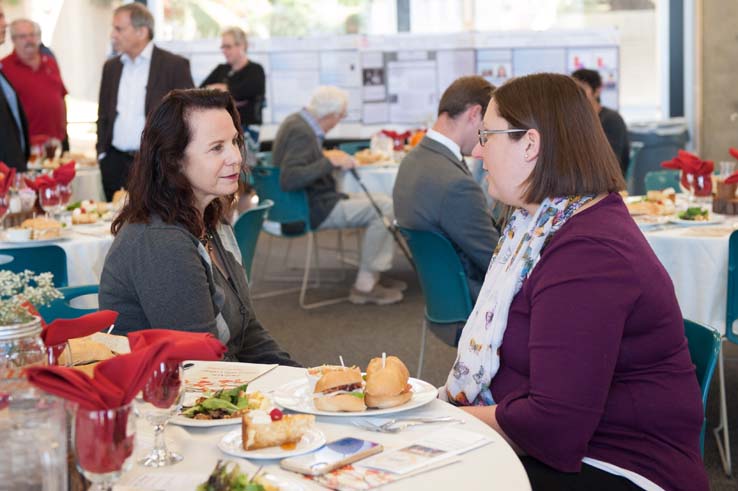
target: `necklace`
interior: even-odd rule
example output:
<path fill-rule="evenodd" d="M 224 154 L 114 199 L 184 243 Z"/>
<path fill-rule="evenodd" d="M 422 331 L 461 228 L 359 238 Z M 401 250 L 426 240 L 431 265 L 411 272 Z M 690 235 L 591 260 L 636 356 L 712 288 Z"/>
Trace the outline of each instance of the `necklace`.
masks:
<path fill-rule="evenodd" d="M 212 253 L 213 249 L 213 247 L 212 243 L 214 239 L 214 237 L 212 233 L 207 231 L 205 231 L 199 240 L 208 252 L 208 253 Z"/>

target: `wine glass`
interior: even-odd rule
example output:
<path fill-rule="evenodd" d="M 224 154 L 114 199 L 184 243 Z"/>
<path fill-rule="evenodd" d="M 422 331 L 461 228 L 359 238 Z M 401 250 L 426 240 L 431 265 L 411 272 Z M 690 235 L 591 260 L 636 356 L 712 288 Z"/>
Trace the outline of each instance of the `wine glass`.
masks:
<path fill-rule="evenodd" d="M 55 185 L 51 186 L 46 186 L 39 189 L 39 204 L 47 215 L 56 213 L 60 208 L 60 198 L 58 190 L 58 186 Z"/>
<path fill-rule="evenodd" d="M 6 215 L 7 216 L 10 206 L 10 191 L 5 195 L 0 197 L 0 226 L 3 226 Z"/>
<path fill-rule="evenodd" d="M 67 341 L 56 345 L 46 346 L 47 362 L 49 366 L 73 366 L 73 363 L 70 343 Z"/>
<path fill-rule="evenodd" d="M 135 429 L 135 412 L 131 403 L 114 409 L 91 410 L 76 406 L 74 412 L 72 428 L 72 443 L 78 470 L 92 483 L 91 490 L 96 491 L 112 491 L 113 485 L 132 464 L 131 457 L 134 449 Z"/>
<path fill-rule="evenodd" d="M 145 456 L 137 462 L 146 467 L 161 467 L 171 465 L 181 461 L 184 457 L 167 449 L 164 434 L 165 428 L 170 418 L 181 409 L 184 389 L 181 363 L 173 361 L 164 361 L 157 366 L 141 392 L 137 398 L 137 408 L 140 414 L 154 426 L 154 446 Z"/>

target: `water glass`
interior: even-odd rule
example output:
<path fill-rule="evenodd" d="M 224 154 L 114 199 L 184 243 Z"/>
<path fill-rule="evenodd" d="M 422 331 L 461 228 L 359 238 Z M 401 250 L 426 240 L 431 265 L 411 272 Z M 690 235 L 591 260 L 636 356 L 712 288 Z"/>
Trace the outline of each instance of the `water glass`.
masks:
<path fill-rule="evenodd" d="M 735 172 L 738 165 L 738 162 L 734 161 L 720 161 L 719 164 L 719 175 L 721 179 L 725 179 Z"/>
<path fill-rule="evenodd" d="M 3 449 L 0 455 L 0 488 L 18 490 L 63 491 L 67 490 L 67 419 L 63 401 L 27 385 L 18 387 L 17 382 L 12 389 L 4 382 L 0 387 L 0 433 Z"/>
<path fill-rule="evenodd" d="M 60 199 L 58 190 L 58 186 L 50 186 L 48 187 L 43 187 L 38 191 L 39 195 L 39 204 L 47 215 L 51 214 L 52 216 L 60 210 Z"/>
<path fill-rule="evenodd" d="M 92 483 L 91 491 L 112 491 L 114 484 L 131 465 L 134 447 L 136 420 L 135 413 L 132 403 L 115 409 L 90 410 L 75 406 L 72 427 L 72 445 L 78 470 Z"/>
<path fill-rule="evenodd" d="M 184 388 L 181 363 L 170 361 L 164 361 L 157 366 L 136 400 L 139 414 L 154 426 L 154 446 L 144 457 L 139 460 L 140 464 L 147 467 L 161 467 L 171 465 L 181 461 L 184 457 L 167 449 L 164 437 L 164 431 L 170 418 L 180 410 L 184 393 Z"/>

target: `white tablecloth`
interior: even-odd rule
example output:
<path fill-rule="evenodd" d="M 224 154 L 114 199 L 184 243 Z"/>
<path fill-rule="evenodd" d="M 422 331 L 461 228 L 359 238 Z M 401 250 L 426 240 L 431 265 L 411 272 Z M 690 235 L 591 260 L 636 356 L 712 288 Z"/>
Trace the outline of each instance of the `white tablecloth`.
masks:
<path fill-rule="evenodd" d="M 738 218 L 731 217 L 720 225 L 700 227 L 668 227 L 662 230 L 645 232 L 645 236 L 659 259 L 671 277 L 683 316 L 688 319 L 709 325 L 724 334 L 727 293 L 727 277 L 729 237 L 733 229 L 738 226 Z"/>
<path fill-rule="evenodd" d="M 97 165 L 92 167 L 83 167 L 77 168 L 75 178 L 72 182 L 72 202 L 86 200 L 105 201 L 104 191 L 103 191 L 100 168 Z"/>
<path fill-rule="evenodd" d="M 110 222 L 99 225 L 76 226 L 62 232 L 62 240 L 49 242 L 64 249 L 67 256 L 68 278 L 70 286 L 74 286 L 99 283 L 105 257 L 113 241 L 113 237 L 109 232 Z M 40 244 L 31 242 L 17 243 L 0 242 L 0 256 L 3 249 L 22 247 L 33 247 L 50 244 L 47 242 Z"/>
<path fill-rule="evenodd" d="M 524 468 L 511 448 L 495 431 L 457 408 L 437 399 L 424 407 L 401 413 L 402 417 L 429 415 L 438 416 L 449 415 L 466 420 L 462 428 L 482 434 L 492 439 L 492 443 L 462 455 L 460 462 L 425 473 L 397 481 L 380 489 L 387 490 L 415 490 L 432 491 L 496 489 L 510 491 L 531 489 Z M 121 484 L 130 483 L 137 475 L 149 473 L 158 474 L 184 473 L 192 475 L 191 487 L 177 488 L 186 491 L 194 490 L 197 483 L 205 480 L 219 459 L 228 457 L 217 448 L 217 442 L 227 433 L 241 426 L 231 426 L 211 428 L 185 428 L 169 425 L 166 431 L 167 441 L 171 448 L 183 454 L 184 460 L 176 465 L 159 469 L 148 469 L 136 464 L 124 477 Z M 349 435 L 380 442 L 387 450 L 420 438 L 430 431 L 430 427 L 423 426 L 406 430 L 397 434 L 387 434 L 368 432 L 359 429 L 350 424 L 351 418 L 318 416 L 318 428 L 324 432 L 329 442 Z M 274 389 L 299 377 L 304 377 L 304 370 L 288 367 L 279 367 L 250 384 L 250 389 L 264 392 Z M 260 465 L 264 464 L 268 473 L 284 477 L 303 486 L 305 490 L 326 490 L 299 475 L 282 470 L 275 460 L 248 461 L 237 459 L 243 470 L 253 472 Z M 137 439 L 151 442 L 150 425 L 145 421 L 139 419 Z M 136 455 L 141 455 L 146 449 L 137 442 Z"/>
<path fill-rule="evenodd" d="M 391 198 L 393 189 L 399 166 L 394 163 L 389 165 L 374 165 L 358 166 L 356 169 L 362 182 L 371 194 L 380 193 L 385 194 Z M 349 194 L 363 194 L 363 190 L 353 175 L 348 172 L 341 172 L 336 174 L 337 189 L 342 192 Z"/>

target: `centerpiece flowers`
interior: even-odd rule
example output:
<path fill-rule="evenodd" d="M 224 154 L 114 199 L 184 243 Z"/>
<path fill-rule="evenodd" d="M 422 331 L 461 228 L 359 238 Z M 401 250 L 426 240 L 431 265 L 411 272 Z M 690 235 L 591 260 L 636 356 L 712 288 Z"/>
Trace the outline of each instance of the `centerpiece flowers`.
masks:
<path fill-rule="evenodd" d="M 28 270 L 18 273 L 7 270 L 0 270 L 0 378 L 19 378 L 21 367 L 44 363 L 46 356 L 44 344 L 40 337 L 42 330 L 41 320 L 36 311 L 37 307 L 47 305 L 53 300 L 64 296 L 53 286 L 53 275 L 49 273 L 35 274 Z"/>

